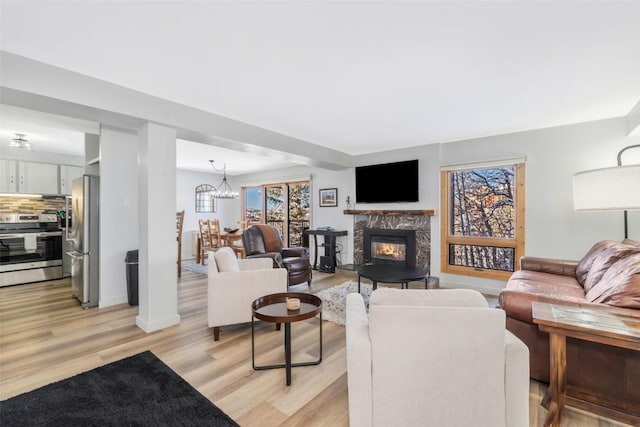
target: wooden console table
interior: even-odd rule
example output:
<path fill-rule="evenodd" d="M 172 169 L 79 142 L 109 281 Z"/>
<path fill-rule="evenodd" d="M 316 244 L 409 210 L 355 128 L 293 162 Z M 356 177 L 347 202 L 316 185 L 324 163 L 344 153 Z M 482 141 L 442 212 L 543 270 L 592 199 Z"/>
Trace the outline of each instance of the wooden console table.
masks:
<path fill-rule="evenodd" d="M 330 257 L 331 263 L 329 272 L 335 272 L 336 262 L 336 237 L 341 236 L 347 236 L 347 230 L 340 231 L 332 230 L 319 230 L 304 230 L 304 234 L 313 236 L 314 246 L 314 256 L 313 269 L 317 271 L 318 245 L 317 236 L 323 236 L 324 240 L 323 245 L 325 249 L 325 256 Z"/>
<path fill-rule="evenodd" d="M 566 395 L 566 337 L 640 351 L 640 318 L 627 316 L 609 311 L 580 307 L 557 305 L 532 301 L 532 312 L 533 322 L 537 324 L 540 330 L 549 333 L 550 345 L 550 385 L 541 403 L 548 411 L 544 426 L 559 426 L 562 411 L 565 404 L 634 425 L 640 425 L 640 413 L 611 407 L 605 402 L 585 394 L 581 399 Z"/>

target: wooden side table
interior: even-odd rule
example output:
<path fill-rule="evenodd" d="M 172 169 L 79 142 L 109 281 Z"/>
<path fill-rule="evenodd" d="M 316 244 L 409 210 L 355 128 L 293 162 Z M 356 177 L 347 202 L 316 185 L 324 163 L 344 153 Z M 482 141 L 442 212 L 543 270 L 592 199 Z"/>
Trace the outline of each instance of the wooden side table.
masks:
<path fill-rule="evenodd" d="M 286 384 L 288 387 L 291 383 L 291 368 L 294 367 L 317 365 L 321 363 L 322 359 L 322 300 L 315 295 L 306 293 L 279 293 L 266 295 L 256 300 L 252 303 L 252 336 L 252 364 L 254 370 L 261 370 L 281 368 L 285 368 L 286 372 Z M 284 332 L 285 364 L 256 366 L 255 362 L 255 353 L 254 328 L 255 318 L 268 322 L 279 324 L 284 323 L 285 328 Z M 308 319 L 318 315 L 319 313 L 319 359 L 309 362 L 292 363 L 291 356 L 291 323 Z M 297 310 L 287 310 L 286 298 L 296 298 L 300 299 L 300 308 Z"/>
<path fill-rule="evenodd" d="M 559 426 L 563 408 L 565 404 L 634 425 L 640 424 L 640 414 L 625 411 L 607 406 L 606 402 L 591 397 L 585 394 L 581 399 L 566 395 L 566 337 L 640 351 L 640 318 L 627 316 L 602 309 L 557 305 L 539 302 L 532 302 L 532 315 L 534 323 L 538 324 L 540 330 L 549 333 L 550 345 L 550 382 L 549 387 L 541 403 L 548 411 L 544 426 Z"/>

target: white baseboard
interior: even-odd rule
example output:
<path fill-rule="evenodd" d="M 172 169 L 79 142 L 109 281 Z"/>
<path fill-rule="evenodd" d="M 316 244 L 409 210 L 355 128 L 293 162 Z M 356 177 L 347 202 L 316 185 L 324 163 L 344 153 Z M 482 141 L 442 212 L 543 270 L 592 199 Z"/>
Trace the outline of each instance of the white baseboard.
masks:
<path fill-rule="evenodd" d="M 125 293 L 125 295 L 121 295 L 107 298 L 100 298 L 99 303 L 99 307 L 102 308 L 125 303 L 128 303 L 128 297 Z"/>
<path fill-rule="evenodd" d="M 144 332 L 148 333 L 152 332 L 172 326 L 180 323 L 180 314 L 176 314 L 163 319 L 157 319 L 152 321 L 144 320 L 139 314 L 136 318 L 136 325 L 141 328 Z"/>

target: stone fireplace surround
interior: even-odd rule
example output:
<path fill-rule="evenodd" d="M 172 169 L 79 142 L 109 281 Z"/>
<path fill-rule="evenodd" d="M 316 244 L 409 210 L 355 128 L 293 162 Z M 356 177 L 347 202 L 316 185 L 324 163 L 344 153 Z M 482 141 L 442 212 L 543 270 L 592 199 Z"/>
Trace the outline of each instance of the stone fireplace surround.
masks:
<path fill-rule="evenodd" d="M 356 266 L 363 264 L 363 254 L 364 232 L 365 228 L 395 229 L 416 230 L 416 266 L 424 269 L 430 273 L 430 255 L 431 251 L 430 246 L 431 238 L 430 217 L 436 214 L 436 210 L 345 210 L 344 214 L 354 215 L 354 254 L 353 259 Z"/>

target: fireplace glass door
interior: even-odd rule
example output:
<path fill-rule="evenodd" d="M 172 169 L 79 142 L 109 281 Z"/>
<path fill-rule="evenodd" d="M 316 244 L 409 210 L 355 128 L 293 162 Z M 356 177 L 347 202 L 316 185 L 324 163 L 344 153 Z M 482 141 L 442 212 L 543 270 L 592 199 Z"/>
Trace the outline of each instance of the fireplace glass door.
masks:
<path fill-rule="evenodd" d="M 406 258 L 406 245 L 402 243 L 393 243 L 377 241 L 371 241 L 371 254 L 373 259 L 388 260 L 393 261 L 400 262 L 404 263 Z"/>

